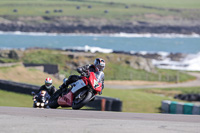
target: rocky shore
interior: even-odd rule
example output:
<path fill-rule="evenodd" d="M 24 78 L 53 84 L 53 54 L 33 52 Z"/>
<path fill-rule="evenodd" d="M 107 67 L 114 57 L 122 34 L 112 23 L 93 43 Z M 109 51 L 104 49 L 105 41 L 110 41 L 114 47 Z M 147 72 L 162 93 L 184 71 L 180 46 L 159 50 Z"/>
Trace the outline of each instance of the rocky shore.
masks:
<path fill-rule="evenodd" d="M 81 25 L 83 24 L 75 25 L 56 24 L 50 23 L 52 24 L 41 24 L 35 25 L 31 24 L 7 23 L 0 23 L 0 31 L 7 31 L 5 32 L 12 31 L 32 32 L 38 32 L 57 33 L 118 33 L 122 32 L 127 33 L 141 33 L 139 34 L 146 33 L 157 33 L 155 34 L 166 33 L 185 34 L 200 34 L 200 26 L 172 26 L 164 25 L 160 26 L 144 25 L 122 25 L 124 26 L 116 25 L 111 25 L 93 26 Z"/>

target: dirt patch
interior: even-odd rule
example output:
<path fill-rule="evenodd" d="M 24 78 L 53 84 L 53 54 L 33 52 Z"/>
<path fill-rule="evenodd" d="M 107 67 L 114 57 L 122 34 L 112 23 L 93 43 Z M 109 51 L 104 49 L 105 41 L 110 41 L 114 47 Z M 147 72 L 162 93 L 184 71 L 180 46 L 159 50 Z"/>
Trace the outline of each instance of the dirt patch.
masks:
<path fill-rule="evenodd" d="M 111 81 L 105 81 L 105 84 L 108 85 L 131 85 L 138 86 L 142 85 L 140 86 L 145 85 L 163 85 L 168 84 L 170 83 L 164 82 L 150 81 L 141 81 L 137 80 L 131 81 L 123 81 L 117 80 L 113 81 L 109 80 Z"/>
<path fill-rule="evenodd" d="M 151 93 L 156 94 L 167 96 L 170 97 L 168 96 L 173 97 L 176 95 L 181 93 L 181 91 L 175 90 L 169 90 L 171 91 L 167 90 L 146 90 L 147 93 Z"/>

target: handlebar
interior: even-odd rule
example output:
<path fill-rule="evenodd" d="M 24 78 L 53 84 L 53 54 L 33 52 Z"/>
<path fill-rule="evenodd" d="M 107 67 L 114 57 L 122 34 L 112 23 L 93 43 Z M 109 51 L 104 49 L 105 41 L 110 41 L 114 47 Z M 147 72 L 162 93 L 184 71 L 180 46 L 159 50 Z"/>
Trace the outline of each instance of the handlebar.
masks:
<path fill-rule="evenodd" d="M 89 70 L 83 72 L 82 71 L 81 76 L 87 77 L 85 78 L 89 78 L 90 74 Z"/>

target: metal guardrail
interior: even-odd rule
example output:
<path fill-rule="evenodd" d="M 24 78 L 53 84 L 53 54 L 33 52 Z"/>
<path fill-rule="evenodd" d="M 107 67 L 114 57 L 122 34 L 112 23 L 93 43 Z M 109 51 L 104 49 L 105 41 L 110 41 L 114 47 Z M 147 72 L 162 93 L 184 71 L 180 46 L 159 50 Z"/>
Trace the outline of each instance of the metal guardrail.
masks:
<path fill-rule="evenodd" d="M 95 110 L 110 111 L 122 111 L 122 101 L 118 100 L 120 99 L 115 98 L 100 96 L 96 96 L 94 101 L 89 102 L 86 106 L 94 108 Z M 16 82 L 5 80 L 0 80 L 0 89 L 4 90 L 9 91 L 20 93 L 31 95 L 31 92 L 39 90 L 40 86 L 39 86 L 28 84 Z"/>

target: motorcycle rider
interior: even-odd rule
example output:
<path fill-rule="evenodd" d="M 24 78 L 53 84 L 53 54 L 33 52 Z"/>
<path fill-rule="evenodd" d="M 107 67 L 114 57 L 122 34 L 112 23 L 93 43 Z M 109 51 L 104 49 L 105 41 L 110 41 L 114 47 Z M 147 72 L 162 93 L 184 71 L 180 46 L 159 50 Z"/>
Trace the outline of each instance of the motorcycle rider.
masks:
<path fill-rule="evenodd" d="M 94 72 L 98 82 L 102 84 L 102 89 L 103 91 L 104 85 L 104 73 L 103 71 L 105 67 L 105 61 L 101 58 L 96 58 L 94 62 L 94 63 L 95 64 L 87 65 L 77 68 L 77 72 L 79 72 L 82 76 L 86 76 L 87 72 L 87 71 L 92 72 Z M 62 90 L 68 87 L 68 85 L 74 82 L 75 82 L 81 78 L 81 76 L 75 75 L 70 75 L 68 79 L 64 81 L 64 82 L 60 87 L 61 91 Z M 101 95 L 102 93 L 102 91 L 98 94 Z"/>
<path fill-rule="evenodd" d="M 45 79 L 45 84 L 41 86 L 39 90 L 38 89 L 37 94 L 42 90 L 43 90 L 47 91 L 50 96 L 51 96 L 58 90 L 52 85 L 53 81 L 52 79 L 48 77 L 48 78 Z"/>

